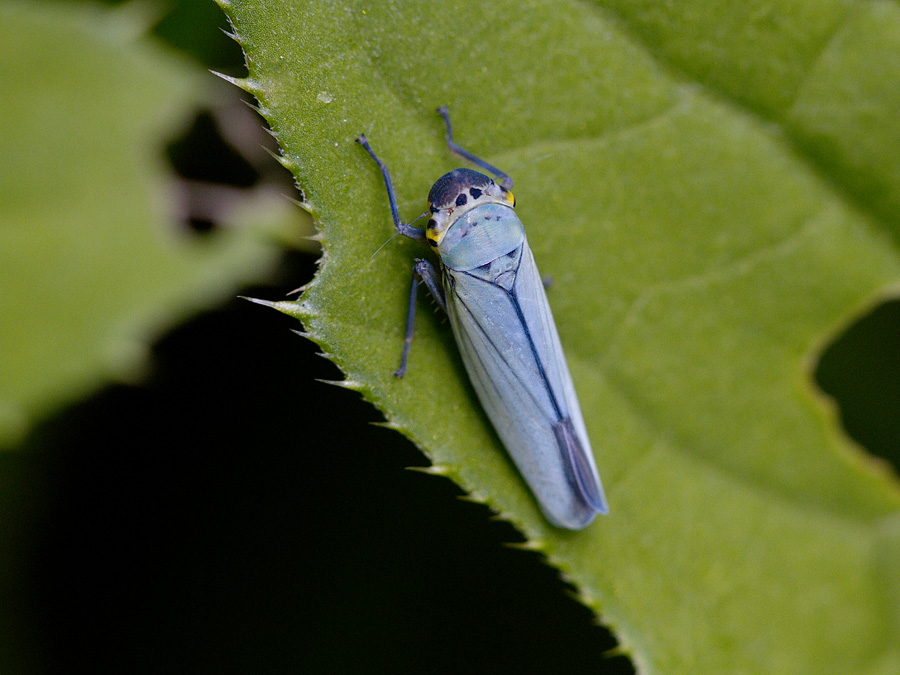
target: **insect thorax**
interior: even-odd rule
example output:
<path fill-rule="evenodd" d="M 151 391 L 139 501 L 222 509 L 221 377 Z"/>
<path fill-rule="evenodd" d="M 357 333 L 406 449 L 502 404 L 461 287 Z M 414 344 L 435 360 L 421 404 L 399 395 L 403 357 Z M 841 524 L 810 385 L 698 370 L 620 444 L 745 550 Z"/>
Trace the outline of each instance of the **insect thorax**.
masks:
<path fill-rule="evenodd" d="M 498 185 L 488 176 L 470 169 L 460 168 L 446 173 L 435 182 L 429 193 L 429 200 L 431 216 L 426 227 L 426 240 L 436 251 L 449 227 L 466 213 L 479 206 L 486 204 L 501 204 L 512 208 L 515 203 L 513 195 L 505 187 Z"/>

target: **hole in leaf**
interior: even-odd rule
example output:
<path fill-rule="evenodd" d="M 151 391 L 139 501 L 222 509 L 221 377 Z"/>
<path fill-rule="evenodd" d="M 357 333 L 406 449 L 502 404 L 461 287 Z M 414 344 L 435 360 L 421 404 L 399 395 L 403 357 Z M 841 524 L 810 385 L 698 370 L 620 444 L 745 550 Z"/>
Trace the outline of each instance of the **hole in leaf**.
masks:
<path fill-rule="evenodd" d="M 184 133 L 169 143 L 165 150 L 168 160 L 179 179 L 175 205 L 176 217 L 197 233 L 209 232 L 221 225 L 239 202 L 249 198 L 255 190 L 270 189 L 286 194 L 293 194 L 295 189 L 290 174 L 274 161 L 266 149 L 277 153 L 277 146 L 273 138 L 266 133 L 261 119 L 245 105 L 240 98 L 235 97 L 230 103 L 217 108 L 200 110 Z"/>
<path fill-rule="evenodd" d="M 838 404 L 843 425 L 848 434 L 872 453 L 892 463 L 896 471 L 900 466 L 900 445 L 896 442 L 900 435 L 900 329 L 900 300 L 891 300 L 880 305 L 853 324 L 822 353 L 815 375 L 818 386 L 833 398 Z"/>
<path fill-rule="evenodd" d="M 238 187 L 251 187 L 259 177 L 258 173 L 240 151 L 229 143 L 224 137 L 214 111 L 201 109 L 197 114 L 185 134 L 172 142 L 167 149 L 169 158 L 178 175 L 187 180 L 195 180 L 226 184 Z M 249 128 L 244 130 L 254 135 L 259 135 L 254 129 Z M 258 120 L 255 126 L 259 126 Z"/>

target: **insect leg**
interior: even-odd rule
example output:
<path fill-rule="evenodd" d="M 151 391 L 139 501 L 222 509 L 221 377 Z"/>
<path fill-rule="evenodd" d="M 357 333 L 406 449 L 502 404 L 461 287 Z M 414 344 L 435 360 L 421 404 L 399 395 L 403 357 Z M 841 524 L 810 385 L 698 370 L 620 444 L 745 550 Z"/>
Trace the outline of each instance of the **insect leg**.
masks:
<path fill-rule="evenodd" d="M 402 222 L 400 218 L 397 204 L 389 172 L 386 166 L 373 151 L 364 134 L 361 134 L 356 140 L 368 153 L 377 164 L 381 170 L 388 195 L 393 221 L 397 232 L 402 235 L 417 240 L 423 240 L 425 237 L 425 231 Z"/>
<path fill-rule="evenodd" d="M 411 346 L 414 333 L 414 324 L 418 283 L 420 279 L 425 283 L 426 287 L 442 309 L 446 312 L 446 302 L 441 290 L 436 270 L 430 262 L 418 258 L 413 268 L 405 335 L 400 367 L 394 373 L 395 377 L 402 378 L 406 370 L 408 356 Z"/>
<path fill-rule="evenodd" d="M 446 141 L 449 148 L 452 152 L 468 160 L 491 173 L 496 177 L 501 179 L 501 183 L 506 189 L 511 189 L 513 185 L 513 181 L 509 175 L 486 162 L 460 146 L 453 140 L 453 134 L 447 106 L 442 106 L 436 110 L 443 117 L 446 127 Z"/>

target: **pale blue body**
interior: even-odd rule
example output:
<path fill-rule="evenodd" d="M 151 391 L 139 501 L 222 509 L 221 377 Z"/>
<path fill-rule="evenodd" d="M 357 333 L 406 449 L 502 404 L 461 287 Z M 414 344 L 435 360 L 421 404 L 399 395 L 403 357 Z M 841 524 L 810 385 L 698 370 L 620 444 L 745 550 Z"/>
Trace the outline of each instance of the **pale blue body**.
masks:
<path fill-rule="evenodd" d="M 569 529 L 581 529 L 591 522 L 596 514 L 608 511 L 581 412 L 543 285 L 521 223 L 512 206 L 490 202 L 471 209 L 450 224 L 437 249 L 442 261 L 444 298 L 454 334 L 469 376 L 482 404 L 507 449 L 550 522 Z"/>
<path fill-rule="evenodd" d="M 441 259 L 441 275 L 428 260 L 418 259 L 413 270 L 405 342 L 397 377 L 404 375 L 413 334 L 418 279 L 423 281 L 440 306 L 447 311 L 467 371 L 484 408 L 515 464 L 531 489 L 547 519 L 556 526 L 577 530 L 586 527 L 597 514 L 609 512 L 572 382 L 542 282 L 514 206 L 511 177 L 454 143 L 447 108 L 438 109 L 446 124 L 448 148 L 455 153 L 502 179 L 499 184 L 480 172 L 462 168 L 448 172 L 434 183 L 428 197 L 430 218 L 424 230 L 401 221 L 389 172 L 362 134 L 357 140 L 381 169 L 397 234 L 428 242 Z"/>

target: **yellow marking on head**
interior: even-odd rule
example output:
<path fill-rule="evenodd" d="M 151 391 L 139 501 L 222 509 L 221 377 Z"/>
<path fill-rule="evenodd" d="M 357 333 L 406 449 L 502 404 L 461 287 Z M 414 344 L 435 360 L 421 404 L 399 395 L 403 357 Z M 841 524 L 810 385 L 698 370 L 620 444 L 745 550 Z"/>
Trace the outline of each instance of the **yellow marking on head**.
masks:
<path fill-rule="evenodd" d="M 436 252 L 445 232 L 437 228 L 426 228 L 426 241 Z"/>
<path fill-rule="evenodd" d="M 506 195 L 506 201 L 510 204 L 514 206 L 515 204 L 515 198 L 512 192 L 507 190 Z"/>

